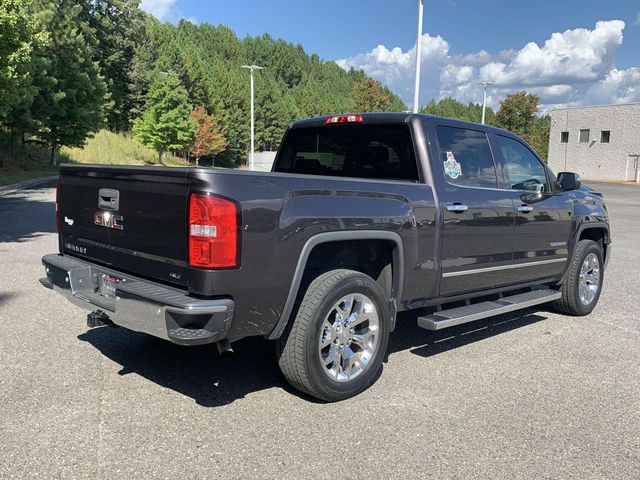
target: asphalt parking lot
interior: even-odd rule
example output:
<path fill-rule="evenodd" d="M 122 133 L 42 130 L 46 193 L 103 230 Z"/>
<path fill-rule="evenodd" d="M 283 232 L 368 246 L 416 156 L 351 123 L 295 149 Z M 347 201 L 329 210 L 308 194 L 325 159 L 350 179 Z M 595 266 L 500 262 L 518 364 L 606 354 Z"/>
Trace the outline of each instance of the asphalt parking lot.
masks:
<path fill-rule="evenodd" d="M 417 328 L 414 315 L 402 315 L 381 377 L 371 389 L 351 400 L 331 405 L 317 403 L 292 391 L 281 376 L 275 362 L 272 345 L 258 338 L 237 342 L 233 360 L 220 360 L 215 347 L 185 348 L 123 329 L 85 329 L 85 314 L 36 282 L 43 275 L 40 256 L 57 250 L 54 220 L 54 188 L 36 188 L 0 197 L 0 478 L 328 478 L 640 479 L 640 212 L 640 186 L 597 184 L 609 202 L 614 248 L 599 306 L 589 318 L 570 318 L 539 309 L 498 317 L 435 333 Z"/>

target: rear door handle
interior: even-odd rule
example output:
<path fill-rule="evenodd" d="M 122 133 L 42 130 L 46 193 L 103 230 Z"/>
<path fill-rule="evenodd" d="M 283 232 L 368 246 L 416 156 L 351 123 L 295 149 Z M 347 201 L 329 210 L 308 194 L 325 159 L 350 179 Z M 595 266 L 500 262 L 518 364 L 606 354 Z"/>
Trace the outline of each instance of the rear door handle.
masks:
<path fill-rule="evenodd" d="M 467 211 L 469 207 L 460 203 L 455 203 L 447 205 L 447 210 L 451 212 L 460 213 Z"/>
<path fill-rule="evenodd" d="M 516 209 L 518 212 L 525 213 L 529 213 L 529 212 L 533 211 L 533 207 L 526 204 L 522 204 L 522 205 L 516 207 Z"/>

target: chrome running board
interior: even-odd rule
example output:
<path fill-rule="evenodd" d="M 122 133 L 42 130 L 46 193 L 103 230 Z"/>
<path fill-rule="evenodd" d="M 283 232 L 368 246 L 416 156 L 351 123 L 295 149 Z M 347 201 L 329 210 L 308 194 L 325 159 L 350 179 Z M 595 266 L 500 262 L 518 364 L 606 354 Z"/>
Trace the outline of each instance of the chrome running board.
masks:
<path fill-rule="evenodd" d="M 427 316 L 419 317 L 417 321 L 420 327 L 429 330 L 439 330 L 485 318 L 502 314 L 549 302 L 559 299 L 562 293 L 549 289 L 541 289 L 506 297 L 493 301 L 488 301 L 445 310 L 439 311 Z"/>

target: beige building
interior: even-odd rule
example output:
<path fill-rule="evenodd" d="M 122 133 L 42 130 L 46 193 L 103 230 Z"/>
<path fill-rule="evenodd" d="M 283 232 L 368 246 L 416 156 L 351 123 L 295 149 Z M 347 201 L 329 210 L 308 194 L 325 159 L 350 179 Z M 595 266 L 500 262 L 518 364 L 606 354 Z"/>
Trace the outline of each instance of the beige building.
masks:
<path fill-rule="evenodd" d="M 562 108 L 551 111 L 551 126 L 548 162 L 554 172 L 567 171 L 576 172 L 586 179 L 621 180 L 640 182 L 640 103 L 628 104 Z"/>

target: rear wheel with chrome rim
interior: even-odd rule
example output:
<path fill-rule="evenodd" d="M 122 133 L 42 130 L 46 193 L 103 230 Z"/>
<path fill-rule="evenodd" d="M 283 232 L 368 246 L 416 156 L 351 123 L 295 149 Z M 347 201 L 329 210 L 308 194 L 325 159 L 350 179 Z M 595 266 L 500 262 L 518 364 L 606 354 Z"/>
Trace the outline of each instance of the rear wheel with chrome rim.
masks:
<path fill-rule="evenodd" d="M 603 255 L 601 245 L 591 240 L 582 240 L 578 242 L 560 290 L 562 297 L 555 303 L 555 307 L 563 313 L 576 316 L 588 315 L 595 308 L 601 292 L 603 280 Z"/>
<path fill-rule="evenodd" d="M 347 382 L 356 378 L 365 371 L 375 354 L 379 338 L 380 322 L 379 313 L 373 301 L 364 294 L 356 293 L 347 295 L 339 300 L 330 310 L 324 321 L 318 349 L 321 361 L 325 367 L 324 372 L 333 380 L 340 382 Z"/>
<path fill-rule="evenodd" d="M 383 293 L 379 286 L 371 277 L 355 271 L 341 269 L 324 273 L 312 281 L 305 293 L 289 328 L 278 342 L 277 346 L 279 365 L 287 380 L 295 387 L 319 399 L 326 401 L 336 401 L 348 398 L 363 391 L 374 382 L 381 368 L 388 341 L 389 310 Z"/>

